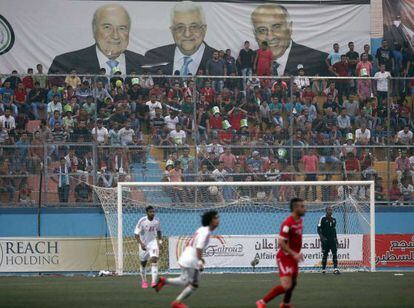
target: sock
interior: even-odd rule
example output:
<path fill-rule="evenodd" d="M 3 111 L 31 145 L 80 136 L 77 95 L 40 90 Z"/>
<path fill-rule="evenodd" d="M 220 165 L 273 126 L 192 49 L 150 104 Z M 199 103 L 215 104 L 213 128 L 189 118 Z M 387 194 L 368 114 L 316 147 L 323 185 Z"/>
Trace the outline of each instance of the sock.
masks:
<path fill-rule="evenodd" d="M 176 299 L 176 301 L 181 302 L 185 299 L 189 297 L 196 289 L 195 288 L 191 286 L 187 286 L 178 296 Z"/>
<path fill-rule="evenodd" d="M 273 287 L 266 296 L 263 297 L 263 301 L 266 303 L 267 303 L 279 295 L 286 292 L 284 288 L 280 285 Z"/>
<path fill-rule="evenodd" d="M 287 291 L 286 292 L 284 296 L 283 303 L 288 304 L 290 301 L 292 296 L 293 290 L 295 287 L 295 285 L 293 285 L 292 288 L 291 288 Z"/>
<path fill-rule="evenodd" d="M 327 261 L 327 254 L 324 253 L 322 259 L 322 270 L 325 270 L 326 269 Z"/>
<path fill-rule="evenodd" d="M 157 282 L 158 272 L 158 267 L 157 263 L 153 263 L 151 266 L 152 283 L 156 283 Z"/>
<path fill-rule="evenodd" d="M 166 284 L 174 285 L 179 286 L 183 286 L 187 285 L 188 282 L 182 279 L 180 275 L 179 277 L 174 278 L 170 278 L 166 279 Z"/>
<path fill-rule="evenodd" d="M 140 274 L 142 281 L 146 281 L 146 267 L 145 267 L 141 265 L 140 270 Z"/>
<path fill-rule="evenodd" d="M 333 253 L 333 261 L 334 269 L 337 269 L 338 263 L 337 256 L 337 252 Z"/>
<path fill-rule="evenodd" d="M 292 294 L 292 290 L 288 290 L 285 294 L 284 296 L 283 303 L 289 304 L 288 303 L 290 302 Z"/>

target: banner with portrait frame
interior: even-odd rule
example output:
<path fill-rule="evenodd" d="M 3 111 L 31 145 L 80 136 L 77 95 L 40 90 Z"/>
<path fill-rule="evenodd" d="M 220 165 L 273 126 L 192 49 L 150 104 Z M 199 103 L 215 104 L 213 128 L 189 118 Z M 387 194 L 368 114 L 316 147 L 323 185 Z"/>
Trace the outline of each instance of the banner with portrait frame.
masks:
<path fill-rule="evenodd" d="M 98 68 L 92 23 L 94 14 L 98 8 L 110 4 L 106 1 L 32 0 L 2 0 L 2 26 L 1 31 L 2 45 L 0 49 L 4 51 L 0 56 L 0 73 L 10 73 L 13 69 L 24 74 L 29 67 L 35 68 L 37 63 L 42 63 L 45 72 L 49 71 L 53 61 L 58 56 L 83 49 L 84 53 L 77 53 L 63 59 L 66 70 L 79 64 L 86 54 L 93 53 Z M 285 37 L 286 41 L 294 43 L 290 50 L 292 60 L 286 64 L 292 66 L 284 72 L 288 74 L 295 73 L 298 63 L 303 64 L 306 70 L 313 71 L 313 63 L 308 63 L 305 55 L 313 54 L 322 68 L 325 64 L 320 62 L 332 48 L 333 43 L 338 42 L 345 54 L 348 41 L 355 41 L 356 51 L 362 51 L 363 45 L 370 42 L 370 8 L 369 1 L 277 1 L 284 6 L 289 15 L 287 22 L 291 22 L 291 33 Z M 171 46 L 163 50 L 168 53 L 164 62 L 171 62 L 176 51 L 173 37 L 171 19 L 173 9 L 177 2 L 171 1 L 120 1 L 116 3 L 127 11 L 130 17 L 129 41 L 123 43 L 130 53 L 126 55 L 126 72 L 140 71 L 139 67 L 157 64 L 152 62 L 160 58 L 146 57 L 148 52 L 157 48 Z M 252 21 L 252 13 L 261 4 L 257 2 L 237 1 L 196 2 L 203 9 L 205 28 L 204 42 L 206 47 L 205 56 L 210 56 L 208 48 L 222 50 L 230 48 L 236 58 L 245 40 L 250 41 L 252 49 L 258 49 L 256 32 Z M 302 59 L 294 59 L 293 55 L 302 55 Z M 178 65 L 172 64 L 173 68 L 165 69 L 164 74 Z M 282 44 L 273 38 L 273 45 Z M 98 64 L 102 66 L 102 59 Z"/>

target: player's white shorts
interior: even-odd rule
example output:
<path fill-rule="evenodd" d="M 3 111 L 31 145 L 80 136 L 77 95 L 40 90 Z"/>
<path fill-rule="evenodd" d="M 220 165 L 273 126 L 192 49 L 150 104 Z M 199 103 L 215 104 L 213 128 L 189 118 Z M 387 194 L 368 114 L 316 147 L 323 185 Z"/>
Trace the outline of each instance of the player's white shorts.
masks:
<path fill-rule="evenodd" d="M 150 242 L 146 247 L 146 250 L 142 250 L 140 246 L 139 255 L 140 261 L 143 262 L 148 261 L 149 259 L 154 257 L 157 258 L 159 257 L 159 249 L 158 245 L 156 241 L 152 241 L 154 242 Z"/>
<path fill-rule="evenodd" d="M 181 277 L 182 280 L 195 286 L 197 286 L 199 285 L 200 277 L 200 272 L 199 270 L 194 268 L 190 268 L 182 267 L 181 270 L 182 270 Z"/>

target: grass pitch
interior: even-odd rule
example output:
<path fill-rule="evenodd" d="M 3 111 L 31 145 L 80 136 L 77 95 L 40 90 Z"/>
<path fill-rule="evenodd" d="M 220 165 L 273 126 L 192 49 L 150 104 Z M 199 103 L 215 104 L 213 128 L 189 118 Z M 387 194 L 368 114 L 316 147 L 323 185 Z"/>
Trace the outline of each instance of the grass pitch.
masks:
<path fill-rule="evenodd" d="M 142 290 L 138 286 L 138 278 L 134 276 L 120 277 L 98 277 L 94 278 L 78 276 L 79 277 L 0 277 L 0 307 L 72 307 L 115 307 L 119 308 L 134 307 L 138 308 L 167 307 L 181 290 L 167 285 L 158 295 L 153 289 Z M 297 307 L 414 307 L 414 273 L 406 273 L 402 276 L 396 276 L 391 272 L 379 273 L 345 273 L 339 276 L 310 273 L 300 274 L 298 286 L 294 293 L 292 302 Z M 277 274 L 230 274 L 212 275 L 206 274 L 202 276 L 200 289 L 186 302 L 191 307 L 210 307 L 214 308 L 229 307 L 255 307 L 255 301 L 266 293 L 278 281 Z M 269 307 L 277 307 L 282 297 L 278 297 Z"/>

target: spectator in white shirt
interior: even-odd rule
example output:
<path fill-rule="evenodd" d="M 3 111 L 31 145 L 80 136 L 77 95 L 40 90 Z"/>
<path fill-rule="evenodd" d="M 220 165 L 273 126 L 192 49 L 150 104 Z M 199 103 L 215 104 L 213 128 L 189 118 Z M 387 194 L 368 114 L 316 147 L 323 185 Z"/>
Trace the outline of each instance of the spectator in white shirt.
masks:
<path fill-rule="evenodd" d="M 399 131 L 396 136 L 396 143 L 398 144 L 405 145 L 409 145 L 413 143 L 413 133 L 414 132 L 410 131 L 410 127 L 408 124 L 404 126 L 404 129 Z"/>
<path fill-rule="evenodd" d="M 222 182 L 226 181 L 226 177 L 228 173 L 224 167 L 224 162 L 222 161 L 220 161 L 218 167 L 212 172 L 212 176 L 214 177 L 216 181 L 221 182 Z"/>
<path fill-rule="evenodd" d="M 170 111 L 168 115 L 164 117 L 164 121 L 167 127 L 170 131 L 172 131 L 176 129 L 176 126 L 179 122 L 179 118 L 176 112 L 174 111 Z M 167 110 L 169 110 L 168 108 Z"/>
<path fill-rule="evenodd" d="M 211 144 L 207 145 L 206 149 L 208 153 L 211 157 L 216 157 L 218 158 L 224 151 L 224 150 L 223 146 L 219 143 L 218 138 L 213 138 L 213 140 Z"/>
<path fill-rule="evenodd" d="M 0 120 L 0 144 L 4 144 L 9 137 L 9 134 L 6 128 L 4 128 L 2 123 Z M 0 151 L 0 155 L 2 152 L 3 151 Z"/>
<path fill-rule="evenodd" d="M 352 127 L 351 124 L 351 118 L 347 115 L 347 111 L 346 108 L 342 108 L 340 114 L 337 118 L 338 127 L 341 132 L 343 135 L 348 133 L 350 132 Z"/>
<path fill-rule="evenodd" d="M 148 76 L 148 72 L 144 71 L 144 75 L 141 77 L 140 82 L 141 87 L 145 89 L 150 89 L 154 86 L 154 82 L 151 76 Z"/>
<path fill-rule="evenodd" d="M 364 121 L 362 124 L 361 122 L 361 127 L 356 130 L 355 133 L 355 139 L 357 144 L 360 144 L 365 145 L 369 143 L 371 136 L 370 130 L 367 127 L 366 123 Z"/>
<path fill-rule="evenodd" d="M 5 129 L 9 132 L 15 129 L 16 128 L 15 119 L 11 114 L 12 113 L 11 109 L 7 108 L 5 111 L 4 115 L 0 116 L 0 122 Z"/>
<path fill-rule="evenodd" d="M 399 185 L 399 186 L 402 196 L 403 201 L 413 201 L 414 199 L 414 186 L 410 184 L 410 180 L 409 177 L 404 177 Z"/>
<path fill-rule="evenodd" d="M 294 80 L 294 82 L 301 90 L 307 87 L 308 86 L 310 86 L 310 81 L 308 77 L 305 77 L 305 73 L 304 68 L 302 64 L 299 64 L 297 67 L 298 71 L 298 75 Z"/>
<path fill-rule="evenodd" d="M 157 95 L 153 94 L 150 96 L 150 100 L 146 102 L 146 106 L 148 106 L 149 111 L 149 115 L 151 121 L 155 116 L 155 109 L 158 108 L 162 109 L 162 106 L 160 102 L 156 100 L 156 96 Z"/>
<path fill-rule="evenodd" d="M 131 123 L 129 121 L 125 122 L 125 123 L 124 127 L 120 129 L 118 133 L 120 137 L 121 145 L 123 146 L 132 145 L 133 143 L 133 137 L 135 136 L 135 132 L 134 131 L 131 127 Z"/>
<path fill-rule="evenodd" d="M 377 72 L 374 76 L 376 80 L 376 90 L 378 98 L 380 103 L 387 99 L 388 95 L 388 88 L 389 78 L 391 78 L 391 76 L 390 72 L 385 71 L 385 64 L 381 64 L 380 67 L 380 71 Z"/>
<path fill-rule="evenodd" d="M 55 96 L 54 94 L 52 101 L 48 103 L 47 107 L 47 111 L 48 119 L 53 116 L 54 112 L 55 111 L 59 111 L 60 114 L 62 114 L 63 109 L 60 101 L 60 97 L 56 94 Z"/>
<path fill-rule="evenodd" d="M 103 125 L 103 121 L 99 119 L 98 121 L 97 119 L 97 126 L 92 129 L 93 140 L 99 144 L 107 144 L 108 142 L 108 131 Z"/>
<path fill-rule="evenodd" d="M 170 132 L 169 136 L 174 145 L 182 145 L 186 143 L 186 133 L 185 131 L 181 129 L 181 125 L 180 124 L 176 124 L 176 129 Z"/>

